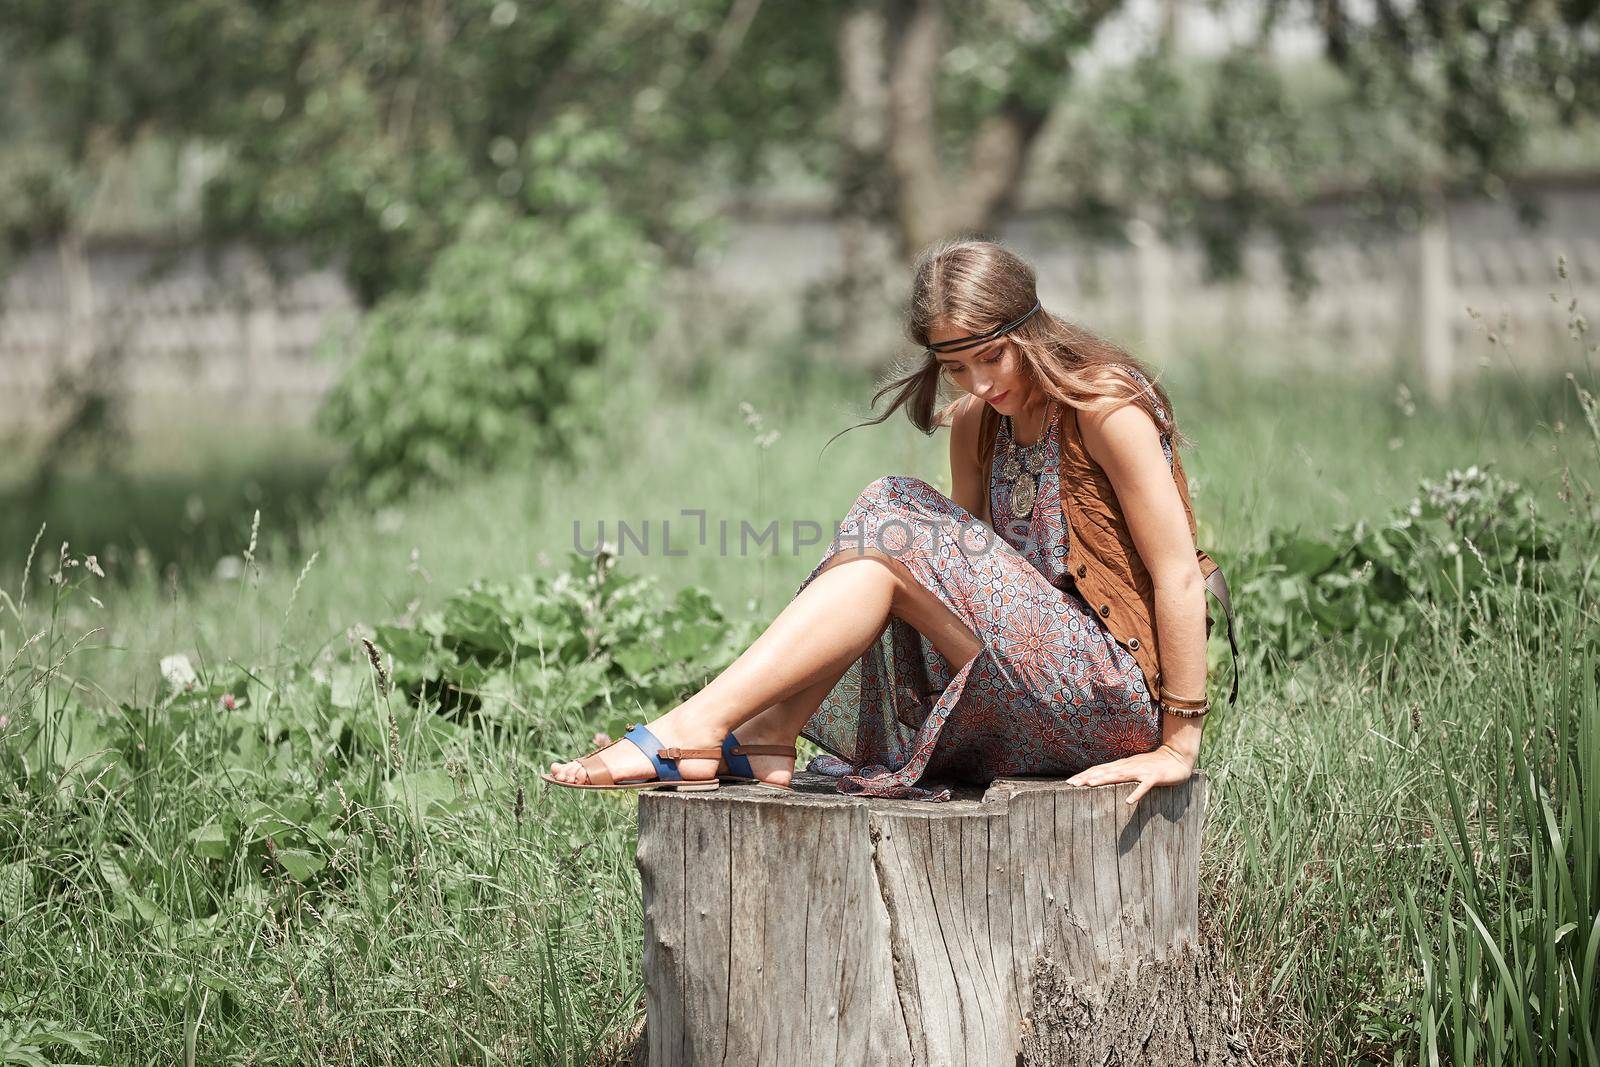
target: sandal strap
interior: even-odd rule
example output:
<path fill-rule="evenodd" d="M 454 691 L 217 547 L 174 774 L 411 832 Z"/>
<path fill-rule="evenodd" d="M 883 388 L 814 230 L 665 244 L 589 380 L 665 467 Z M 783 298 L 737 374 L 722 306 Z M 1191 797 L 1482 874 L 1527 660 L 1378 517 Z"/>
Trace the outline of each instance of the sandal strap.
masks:
<path fill-rule="evenodd" d="M 635 744 L 651 762 L 655 769 L 659 780 L 676 782 L 683 780 L 680 772 L 672 762 L 677 757 L 667 754 L 678 750 L 664 748 L 652 732 L 641 724 L 632 727 L 625 735 L 625 739 Z"/>
<path fill-rule="evenodd" d="M 797 759 L 797 751 L 793 745 L 763 745 L 753 744 L 747 745 L 739 742 L 731 731 L 724 740 L 721 751 L 731 773 L 737 777 L 752 779 L 756 777 L 748 760 L 747 755 L 778 755 Z"/>
<path fill-rule="evenodd" d="M 609 785 L 614 784 L 615 780 L 603 761 L 598 757 L 598 751 L 586 756 L 580 757 L 577 761 L 585 770 L 588 776 L 589 783 L 595 785 Z"/>
<path fill-rule="evenodd" d="M 708 759 L 716 759 L 722 754 L 720 748 L 695 748 L 663 747 L 657 751 L 658 758 L 674 760 L 703 758 Z"/>
<path fill-rule="evenodd" d="M 734 755 L 764 755 L 785 756 L 796 759 L 798 754 L 796 747 L 792 745 L 766 744 L 736 744 L 728 750 Z"/>

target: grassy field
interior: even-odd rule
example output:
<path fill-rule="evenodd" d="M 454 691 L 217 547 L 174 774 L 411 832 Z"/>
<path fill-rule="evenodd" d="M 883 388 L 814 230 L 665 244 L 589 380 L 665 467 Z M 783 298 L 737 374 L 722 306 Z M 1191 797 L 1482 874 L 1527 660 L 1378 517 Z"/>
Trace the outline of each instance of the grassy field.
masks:
<path fill-rule="evenodd" d="M 531 455 L 471 484 L 429 489 L 394 509 L 328 498 L 315 518 L 262 511 L 255 535 L 174 570 L 125 558 L 102 578 L 58 561 L 59 538 L 47 527 L 23 585 L 24 557 L 0 567 L 0 781 L 0 1062 L 28 1062 L 19 1050 L 91 1062 L 606 1063 L 620 1056 L 640 1020 L 640 910 L 633 854 L 633 800 L 541 791 L 536 770 L 608 723 L 540 675 L 511 687 L 495 714 L 448 715 L 409 702 L 370 666 L 358 637 L 398 618 L 415 627 L 468 583 L 563 571 L 576 541 L 593 545 L 599 521 L 672 526 L 683 557 L 621 549 L 615 573 L 704 588 L 738 630 L 775 615 L 820 556 L 820 544 L 789 550 L 797 522 L 831 526 L 865 484 L 885 472 L 916 474 L 946 488 L 944 444 L 894 422 L 822 443 L 862 414 L 869 384 L 841 373 L 728 359 L 706 362 L 687 380 L 645 368 L 623 376 L 575 467 L 556 468 Z M 1334 638 L 1292 661 L 1252 670 L 1237 705 L 1212 714 L 1201 762 L 1215 784 L 1203 866 L 1207 931 L 1228 950 L 1261 1057 L 1280 1062 L 1566 1062 L 1594 1062 L 1600 863 L 1594 583 L 1549 587 L 1531 571 L 1457 599 L 1415 605 L 1415 624 L 1395 649 L 1374 652 Z M 1573 561 L 1595 556 L 1593 517 L 1579 482 L 1600 469 L 1573 383 L 1492 377 L 1444 409 L 1406 400 L 1393 381 L 1352 381 L 1309 350 L 1290 374 L 1238 371 L 1223 354 L 1196 353 L 1168 368 L 1168 388 L 1196 449 L 1186 455 L 1203 544 L 1226 563 L 1263 547 L 1272 529 L 1316 532 L 1402 510 L 1423 479 L 1486 463 L 1529 488 Z M 736 551 L 738 523 L 778 523 L 780 552 Z M 161 658 L 185 654 L 199 675 L 191 692 L 162 685 Z M 614 713 L 649 713 L 637 692 L 601 684 L 598 698 Z M 704 549 L 684 539 L 683 509 L 705 509 L 714 534 Z M 1226 678 L 1226 644 L 1213 641 L 1214 677 Z M 735 543 L 719 554 L 714 530 L 725 518 Z M 1243 640 L 1250 642 L 1251 604 L 1240 602 Z"/>

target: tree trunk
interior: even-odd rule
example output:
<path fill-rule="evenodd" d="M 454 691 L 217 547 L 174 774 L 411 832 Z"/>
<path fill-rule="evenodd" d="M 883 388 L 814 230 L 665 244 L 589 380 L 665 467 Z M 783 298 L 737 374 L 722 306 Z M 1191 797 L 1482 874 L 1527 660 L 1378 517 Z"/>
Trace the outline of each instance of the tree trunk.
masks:
<path fill-rule="evenodd" d="M 838 269 L 811 286 L 805 294 L 807 334 L 832 358 L 855 367 L 880 367 L 895 345 L 896 301 L 903 283 L 895 239 L 887 224 L 891 215 L 884 160 L 886 140 L 886 23 L 882 0 L 859 0 L 840 18 L 835 37 L 841 88 L 837 117 L 840 150 L 833 210 L 839 241 Z"/>
<path fill-rule="evenodd" d="M 1002 779 L 985 792 L 938 805 L 848 797 L 832 792 L 831 780 L 801 775 L 794 795 L 741 785 L 703 794 L 645 793 L 640 800 L 638 861 L 643 881 L 648 1062 L 653 1065 L 874 1065 L 1248 1062 L 1231 997 L 1210 955 L 1194 951 L 1198 922 L 1198 859 L 1207 783 L 1202 774 L 1177 787 L 1155 789 L 1132 808 L 1123 802 L 1134 785 L 1074 788 L 1055 780 Z"/>

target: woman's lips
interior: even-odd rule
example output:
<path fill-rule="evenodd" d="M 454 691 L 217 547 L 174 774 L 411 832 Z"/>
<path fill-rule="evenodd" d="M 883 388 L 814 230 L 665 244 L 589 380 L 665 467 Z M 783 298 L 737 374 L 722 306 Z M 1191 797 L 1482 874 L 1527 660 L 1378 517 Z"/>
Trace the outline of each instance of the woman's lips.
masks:
<path fill-rule="evenodd" d="M 992 397 L 988 398 L 988 402 L 992 405 L 997 403 L 1005 398 L 1009 394 L 1009 390 L 1005 392 Z"/>

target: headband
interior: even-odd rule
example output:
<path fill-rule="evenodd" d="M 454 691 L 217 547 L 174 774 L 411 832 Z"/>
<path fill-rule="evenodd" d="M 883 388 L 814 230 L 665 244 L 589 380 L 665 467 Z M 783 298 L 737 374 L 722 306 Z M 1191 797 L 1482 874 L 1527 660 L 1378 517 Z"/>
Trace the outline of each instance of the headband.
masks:
<path fill-rule="evenodd" d="M 960 351 L 975 347 L 1010 331 L 1023 323 L 1040 310 L 1041 304 L 1036 300 L 1035 304 L 1027 311 L 1013 320 L 986 332 L 929 344 L 926 347 L 929 353 Z"/>

